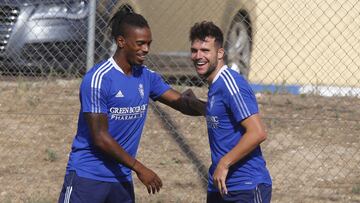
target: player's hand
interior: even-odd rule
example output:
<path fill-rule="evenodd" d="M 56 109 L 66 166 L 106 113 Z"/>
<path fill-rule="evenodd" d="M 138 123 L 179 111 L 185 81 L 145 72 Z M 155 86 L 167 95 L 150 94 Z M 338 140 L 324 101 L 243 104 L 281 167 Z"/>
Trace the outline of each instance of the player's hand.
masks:
<path fill-rule="evenodd" d="M 158 175 L 150 169 L 146 167 L 139 162 L 138 161 L 136 166 L 137 168 L 135 171 L 137 175 L 140 180 L 146 187 L 149 194 L 155 194 L 155 193 L 160 191 L 160 189 L 162 186 L 162 182 Z"/>
<path fill-rule="evenodd" d="M 197 97 L 192 90 L 193 89 L 188 89 L 181 93 L 181 97 L 184 98 L 188 98 L 187 101 L 189 102 L 189 106 L 190 106 L 196 111 L 200 114 L 204 116 L 205 116 L 206 112 L 206 101 L 203 101 L 197 98 Z"/>
<path fill-rule="evenodd" d="M 197 98 L 193 91 L 191 90 L 193 89 L 189 89 L 185 90 L 185 91 L 181 93 L 181 96 L 185 97 L 183 96 L 188 97 Z"/>
<path fill-rule="evenodd" d="M 225 164 L 220 161 L 217 166 L 213 175 L 213 180 L 215 185 L 219 190 L 222 196 L 223 195 L 228 193 L 227 188 L 225 183 L 226 181 L 226 179 L 229 169 Z"/>

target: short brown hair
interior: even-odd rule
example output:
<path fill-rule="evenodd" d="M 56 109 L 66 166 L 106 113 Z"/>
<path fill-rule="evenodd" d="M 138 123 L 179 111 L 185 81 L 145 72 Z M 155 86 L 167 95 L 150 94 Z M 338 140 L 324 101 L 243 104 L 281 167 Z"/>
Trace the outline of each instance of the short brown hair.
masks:
<path fill-rule="evenodd" d="M 203 40 L 204 41 L 206 37 L 211 37 L 215 38 L 215 43 L 216 43 L 220 46 L 218 47 L 223 47 L 223 43 L 224 39 L 223 34 L 220 28 L 210 21 L 203 21 L 199 23 L 196 23 L 191 27 L 190 34 L 189 38 L 191 42 L 192 42 L 197 39 Z"/>

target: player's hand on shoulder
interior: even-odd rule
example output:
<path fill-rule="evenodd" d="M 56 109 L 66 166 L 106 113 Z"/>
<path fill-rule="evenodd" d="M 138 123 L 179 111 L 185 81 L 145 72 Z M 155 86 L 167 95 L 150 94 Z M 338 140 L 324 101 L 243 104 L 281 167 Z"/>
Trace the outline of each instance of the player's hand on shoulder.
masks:
<path fill-rule="evenodd" d="M 190 97 L 197 98 L 193 91 L 191 90 L 193 89 L 188 89 L 181 93 L 181 96 L 184 97 L 185 96 L 186 97 Z"/>

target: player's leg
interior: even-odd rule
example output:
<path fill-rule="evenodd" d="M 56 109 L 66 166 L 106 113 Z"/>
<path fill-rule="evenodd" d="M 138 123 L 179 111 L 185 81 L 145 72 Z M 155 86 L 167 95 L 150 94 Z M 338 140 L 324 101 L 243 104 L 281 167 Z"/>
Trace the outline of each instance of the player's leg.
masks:
<path fill-rule="evenodd" d="M 109 183 L 80 177 L 73 171 L 65 176 L 63 187 L 59 198 L 58 203 L 84 203 L 88 202 L 97 203 L 101 203 L 105 202 L 105 200 L 109 192 L 111 185 Z"/>
<path fill-rule="evenodd" d="M 229 191 L 227 195 L 221 196 L 221 194 L 217 192 L 209 193 L 208 191 L 207 202 L 208 203 L 213 203 L 217 202 L 222 203 L 270 203 L 271 199 L 272 187 L 271 185 L 263 184 L 258 184 L 257 187 L 251 190 L 249 190 Z"/>
<path fill-rule="evenodd" d="M 260 184 L 257 186 L 257 190 L 256 192 L 259 202 L 265 203 L 269 203 L 271 202 L 272 190 L 272 185 L 264 184 Z"/>
<path fill-rule="evenodd" d="M 207 197 L 207 203 L 228 203 L 228 201 L 225 201 L 219 192 L 209 192 L 208 190 Z"/>
<path fill-rule="evenodd" d="M 134 203 L 135 201 L 135 197 L 133 183 L 131 182 L 121 182 L 117 183 L 113 183 L 108 196 L 106 200 L 106 203 Z"/>
<path fill-rule="evenodd" d="M 254 189 L 250 190 L 245 190 L 239 191 L 229 192 L 229 195 L 224 196 L 224 199 L 229 200 L 236 203 L 270 203 L 271 199 L 272 187 L 271 185 L 265 184 L 261 183 L 263 184 L 258 184 Z"/>

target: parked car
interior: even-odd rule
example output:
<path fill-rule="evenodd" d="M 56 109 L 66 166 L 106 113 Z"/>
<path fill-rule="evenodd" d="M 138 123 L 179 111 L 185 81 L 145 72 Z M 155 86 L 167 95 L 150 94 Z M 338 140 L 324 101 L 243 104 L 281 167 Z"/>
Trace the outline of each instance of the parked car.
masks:
<path fill-rule="evenodd" d="M 106 9 L 110 12 L 110 16 L 120 9 L 124 9 L 128 11 L 134 11 L 145 16 L 151 27 L 153 38 L 150 60 L 147 61 L 150 65 L 160 69 L 163 74 L 175 75 L 176 78 L 187 73 L 195 74 L 195 70 L 185 68 L 192 67 L 190 60 L 190 54 L 189 29 L 195 22 L 206 20 L 215 22 L 223 30 L 225 38 L 226 62 L 231 67 L 247 77 L 249 72 L 252 47 L 252 40 L 255 17 L 255 4 L 253 0 L 214 0 L 210 1 L 206 0 L 178 0 L 174 1 L 158 0 L 124 0 L 120 1 L 112 1 L 111 9 Z M 104 5 L 108 5 L 109 0 L 100 0 L 100 4 Z"/>
<path fill-rule="evenodd" d="M 80 0 L 65 1 L 57 0 L 18 0 L 14 1 L 4 0 L 0 0 L 0 65 L 2 72 L 11 72 L 20 71 L 33 73 L 38 71 L 43 72 L 48 72 L 52 70 L 63 71 L 73 70 L 78 71 L 80 67 L 85 67 L 85 54 L 84 49 L 86 41 L 88 8 L 88 1 Z"/>
<path fill-rule="evenodd" d="M 223 29 L 226 39 L 225 47 L 226 51 L 226 62 L 246 76 L 248 75 L 252 45 L 253 15 L 255 5 L 252 0 L 215 0 L 211 1 L 201 0 L 178 0 L 174 1 L 160 0 L 98 0 L 96 11 L 96 29 L 95 62 L 111 55 L 114 50 L 114 44 L 111 38 L 107 24 L 112 15 L 120 9 L 137 12 L 145 16 L 149 22 L 153 35 L 153 42 L 150 55 L 147 64 L 165 74 L 180 75 L 195 74 L 191 67 L 188 34 L 190 27 L 196 22 L 204 20 L 212 20 Z M 89 0 L 18 0 L 14 1 L 0 0 L 0 67 L 3 72 L 22 71 L 34 72 L 32 71 L 48 72 L 52 70 L 68 72 L 84 72 L 86 64 L 86 45 L 88 28 L 87 23 L 89 11 Z"/>

